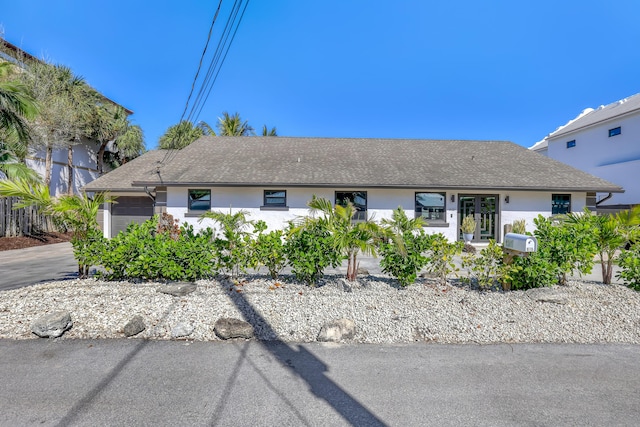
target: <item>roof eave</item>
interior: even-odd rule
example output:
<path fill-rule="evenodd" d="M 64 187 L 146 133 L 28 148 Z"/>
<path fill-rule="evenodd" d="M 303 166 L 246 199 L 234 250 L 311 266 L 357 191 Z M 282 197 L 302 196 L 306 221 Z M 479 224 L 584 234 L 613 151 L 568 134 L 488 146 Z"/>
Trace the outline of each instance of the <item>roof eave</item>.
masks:
<path fill-rule="evenodd" d="M 547 136 L 547 140 L 549 140 L 564 137 L 573 133 L 595 127 L 607 122 L 617 120 L 623 119 L 636 114 L 640 114 L 640 107 L 622 114 L 596 121 L 587 125 L 581 126 L 577 128 L 555 134 L 551 134 Z"/>
<path fill-rule="evenodd" d="M 331 183 L 310 183 L 264 182 L 249 183 L 239 182 L 166 182 L 134 181 L 131 186 L 141 188 L 147 186 L 157 186 L 178 187 L 182 188 L 189 187 L 283 187 L 306 188 L 373 188 L 396 189 L 439 189 L 465 191 L 552 191 L 579 192 L 603 192 L 622 193 L 625 191 L 620 187 L 603 187 L 599 186 L 579 187 L 536 187 L 500 186 L 482 186 L 472 185 L 468 186 L 460 185 L 434 184 L 377 184 Z"/>

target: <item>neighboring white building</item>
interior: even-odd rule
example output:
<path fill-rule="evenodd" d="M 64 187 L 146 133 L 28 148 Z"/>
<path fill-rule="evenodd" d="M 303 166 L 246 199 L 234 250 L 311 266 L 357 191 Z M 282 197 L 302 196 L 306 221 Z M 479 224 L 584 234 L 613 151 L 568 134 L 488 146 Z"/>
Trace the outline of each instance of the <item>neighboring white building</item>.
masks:
<path fill-rule="evenodd" d="M 596 201 L 599 210 L 616 210 L 625 209 L 640 203 L 640 93 L 632 96 L 596 109 L 586 109 L 577 117 L 553 132 L 529 149 L 621 186 L 625 191 L 620 193 L 597 192 Z"/>
<path fill-rule="evenodd" d="M 97 166 L 97 153 L 100 143 L 86 138 L 78 143 L 73 145 L 72 164 L 71 168 L 73 175 L 72 185 L 74 194 L 79 194 L 80 188 L 100 176 Z M 69 153 L 68 147 L 58 147 L 53 150 L 52 161 L 50 191 L 52 195 L 68 194 L 69 163 L 68 161 Z M 24 51 L 18 47 L 0 37 L 0 61 L 9 61 L 28 70 L 28 61 L 36 61 L 41 62 L 41 60 Z M 44 177 L 45 173 L 45 147 L 35 145 L 29 147 L 29 154 L 25 160 L 26 164 Z M 114 105 L 118 105 L 113 101 L 101 95 L 104 100 Z M 109 166 L 105 163 L 103 170 L 110 171 Z M 129 114 L 133 114 L 132 110 L 124 109 Z M 112 145 L 107 146 L 107 152 Z"/>
<path fill-rule="evenodd" d="M 387 139 L 300 138 L 276 137 L 203 137 L 181 150 L 173 151 L 160 150 L 150 151 L 83 187 L 86 192 L 108 191 L 118 196 L 117 203 L 106 207 L 104 214 L 104 232 L 106 237 L 113 237 L 130 222 L 147 220 L 154 212 L 167 212 L 180 221 L 192 224 L 196 229 L 214 225 L 212 221 L 198 222 L 200 215 L 207 211 L 248 211 L 252 220 L 264 220 L 271 229 L 282 229 L 290 221 L 309 214 L 307 203 L 314 195 L 338 204 L 349 199 L 358 210 L 358 219 L 372 218 L 378 221 L 391 217 L 393 210 L 400 206 L 410 215 L 426 217 L 428 233 L 442 233 L 451 240 L 461 239 L 460 224 L 464 216 L 473 214 L 478 224 L 473 242 L 501 241 L 504 225 L 525 218 L 529 231 L 534 229 L 533 219 L 539 215 L 549 216 L 556 212 L 581 211 L 586 205 L 588 192 L 621 192 L 620 187 L 509 142 Z"/>

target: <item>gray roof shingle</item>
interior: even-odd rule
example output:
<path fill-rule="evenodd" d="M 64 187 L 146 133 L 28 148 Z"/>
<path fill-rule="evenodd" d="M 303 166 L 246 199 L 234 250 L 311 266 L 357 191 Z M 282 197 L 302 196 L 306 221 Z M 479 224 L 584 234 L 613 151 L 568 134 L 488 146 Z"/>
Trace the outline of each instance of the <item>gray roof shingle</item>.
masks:
<path fill-rule="evenodd" d="M 621 187 L 509 142 L 440 140 L 265 137 L 203 137 L 181 150 L 172 153 L 169 160 L 160 167 L 160 174 L 156 173 L 156 162 L 164 157 L 164 153 L 155 157 L 147 153 L 137 165 L 131 162 L 102 177 L 85 187 L 89 192 L 93 188 L 107 189 L 109 185 L 122 188 L 122 180 L 135 185 L 204 186 L 320 186 L 362 188 L 431 188 L 531 190 L 620 192 Z M 131 172 L 120 170 L 128 166 Z"/>

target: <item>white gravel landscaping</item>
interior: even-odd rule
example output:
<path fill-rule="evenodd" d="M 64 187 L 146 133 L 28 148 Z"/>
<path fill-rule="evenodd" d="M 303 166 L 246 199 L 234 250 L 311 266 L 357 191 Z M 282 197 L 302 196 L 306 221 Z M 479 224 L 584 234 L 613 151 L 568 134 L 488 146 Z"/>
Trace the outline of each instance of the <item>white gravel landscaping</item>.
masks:
<path fill-rule="evenodd" d="M 352 319 L 356 325 L 356 334 L 352 342 L 377 343 L 435 342 L 442 343 L 605 343 L 640 343 L 640 294 L 621 285 L 605 285 L 595 282 L 570 281 L 568 285 L 525 291 L 477 291 L 456 282 L 443 286 L 424 278 L 406 288 L 399 288 L 386 276 L 363 276 L 353 285 L 340 276 L 326 277 L 316 289 L 296 283 L 289 277 L 279 281 L 268 280 L 263 277 L 251 277 L 238 286 L 228 281 L 208 280 L 198 281 L 196 291 L 181 298 L 157 292 L 160 283 L 107 282 L 94 279 L 59 281 L 0 292 L 0 339 L 36 339 L 30 328 L 33 321 L 44 314 L 59 310 L 70 311 L 73 327 L 59 339 L 98 338 L 123 338 L 123 326 L 134 316 L 141 315 L 147 328 L 134 338 L 171 339 L 171 329 L 181 323 L 191 324 L 195 331 L 185 339 L 203 341 L 218 340 L 212 328 L 220 317 L 233 317 L 253 323 L 257 339 L 296 342 L 315 341 L 320 329 L 325 323 L 342 318 Z"/>

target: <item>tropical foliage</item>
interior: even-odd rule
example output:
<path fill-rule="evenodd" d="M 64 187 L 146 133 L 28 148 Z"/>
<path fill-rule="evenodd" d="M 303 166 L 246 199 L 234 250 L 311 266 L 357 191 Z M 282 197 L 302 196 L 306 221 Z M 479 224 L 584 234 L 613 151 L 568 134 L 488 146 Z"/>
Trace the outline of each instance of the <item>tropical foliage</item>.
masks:
<path fill-rule="evenodd" d="M 427 264 L 429 260 L 424 254 L 428 249 L 430 244 L 430 237 L 425 234 L 423 227 L 426 224 L 422 216 L 410 220 L 402 208 L 399 207 L 393 211 L 391 220 L 382 219 L 381 239 L 379 249 L 381 256 L 380 265 L 383 272 L 397 279 L 401 286 L 407 286 L 415 282 L 417 275 Z"/>
<path fill-rule="evenodd" d="M 181 149 L 187 146 L 202 136 L 215 135 L 215 134 L 209 125 L 203 121 L 195 125 L 189 121 L 183 121 L 175 125 L 170 126 L 164 134 L 160 137 L 159 146 L 162 149 Z"/>
<path fill-rule="evenodd" d="M 0 196 L 9 197 L 19 197 L 20 201 L 16 203 L 15 208 L 34 206 L 40 213 L 51 216 L 55 222 L 67 229 L 72 231 L 72 237 L 71 241 L 78 266 L 80 277 L 87 277 L 91 263 L 94 258 L 95 242 L 103 240 L 97 219 L 98 211 L 103 204 L 115 201 L 108 194 L 98 193 L 91 197 L 84 193 L 80 195 L 63 195 L 59 197 L 52 197 L 47 186 L 42 183 L 34 183 L 18 179 L 16 180 L 0 180 Z"/>

